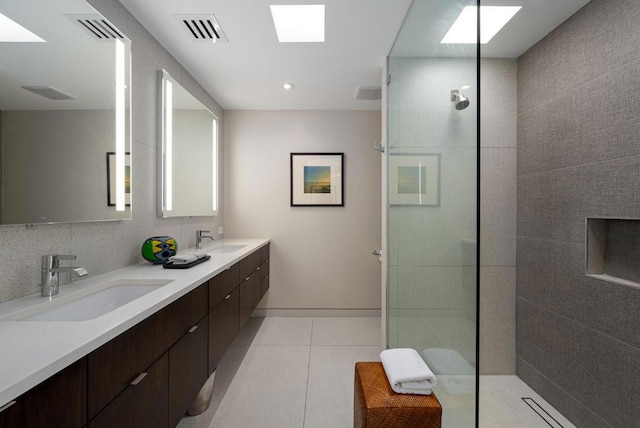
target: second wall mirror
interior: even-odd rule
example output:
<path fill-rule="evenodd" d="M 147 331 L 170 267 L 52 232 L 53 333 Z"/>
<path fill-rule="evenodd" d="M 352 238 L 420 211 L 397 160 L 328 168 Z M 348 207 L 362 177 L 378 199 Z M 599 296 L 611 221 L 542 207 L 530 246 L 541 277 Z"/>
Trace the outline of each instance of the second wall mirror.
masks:
<path fill-rule="evenodd" d="M 184 88 L 166 70 L 159 70 L 158 75 L 159 104 L 158 108 L 159 122 L 158 138 L 158 215 L 162 217 L 206 216 L 217 215 L 218 207 L 218 118 Z"/>

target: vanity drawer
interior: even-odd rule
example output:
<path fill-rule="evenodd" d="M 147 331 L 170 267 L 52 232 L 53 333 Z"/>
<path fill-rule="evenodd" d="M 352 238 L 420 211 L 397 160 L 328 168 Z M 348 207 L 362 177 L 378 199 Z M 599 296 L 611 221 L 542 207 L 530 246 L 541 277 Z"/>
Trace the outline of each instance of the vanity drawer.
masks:
<path fill-rule="evenodd" d="M 269 260 L 270 254 L 270 244 L 267 244 L 261 248 L 260 251 L 260 255 L 261 259 L 260 263 L 263 264 Z"/>
<path fill-rule="evenodd" d="M 237 287 L 240 282 L 239 267 L 239 263 L 237 263 L 217 275 L 209 281 L 209 311 L 216 307 L 220 303 Z"/>
<path fill-rule="evenodd" d="M 226 351 L 230 346 L 239 330 L 239 302 L 240 286 L 237 286 L 231 293 L 227 295 L 223 301 L 210 312 L 209 317 L 209 333 L 208 374 L 211 375 Z"/>
<path fill-rule="evenodd" d="M 262 264 L 262 265 L 258 267 L 258 271 L 259 269 L 261 279 L 264 279 L 269 273 L 269 262 L 267 261 Z"/>
<path fill-rule="evenodd" d="M 177 342 L 168 352 L 169 360 L 169 416 L 169 426 L 173 427 L 177 425 L 196 397 L 202 386 L 206 381 L 208 377 L 207 367 L 208 363 L 207 354 L 209 317 L 205 317 Z"/>
<path fill-rule="evenodd" d="M 150 427 L 159 428 L 168 427 L 169 414 L 168 409 L 169 399 L 168 384 L 169 362 L 168 353 L 163 356 L 144 372 L 144 377 L 141 376 L 131 381 L 127 388 L 105 407 L 94 419 L 89 422 L 88 428 L 137 428 Z"/>
<path fill-rule="evenodd" d="M 240 278 L 240 283 L 246 278 L 250 276 L 252 272 L 256 270 L 260 263 L 261 259 L 261 251 L 260 249 L 252 253 L 247 256 L 239 262 Z"/>
<path fill-rule="evenodd" d="M 50 378 L 41 383 L 14 400 L 13 404 L 5 405 L 0 412 L 0 428 L 25 428 L 58 427 L 80 428 L 86 424 L 86 357 L 69 366 Z"/>
<path fill-rule="evenodd" d="M 204 284 L 133 327 L 88 355 L 88 407 L 89 419 L 94 416 L 115 397 L 126 388 L 131 382 L 180 339 L 193 326 L 207 314 L 208 298 L 208 287 Z"/>

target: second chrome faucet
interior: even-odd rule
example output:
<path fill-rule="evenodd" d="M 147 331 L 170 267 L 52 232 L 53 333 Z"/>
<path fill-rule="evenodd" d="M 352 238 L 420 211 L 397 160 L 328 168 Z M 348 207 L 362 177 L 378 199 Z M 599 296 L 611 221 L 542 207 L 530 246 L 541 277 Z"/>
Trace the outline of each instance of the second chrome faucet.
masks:
<path fill-rule="evenodd" d="M 195 247 L 196 249 L 200 249 L 202 244 L 202 240 L 205 239 L 215 240 L 214 236 L 204 234 L 209 233 L 211 232 L 208 230 L 197 230 L 196 233 L 196 243 Z"/>

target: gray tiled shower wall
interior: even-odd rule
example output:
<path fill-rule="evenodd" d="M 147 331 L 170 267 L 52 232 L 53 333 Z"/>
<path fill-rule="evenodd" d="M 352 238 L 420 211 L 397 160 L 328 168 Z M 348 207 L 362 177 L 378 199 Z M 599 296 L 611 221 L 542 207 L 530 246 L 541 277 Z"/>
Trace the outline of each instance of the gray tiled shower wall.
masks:
<path fill-rule="evenodd" d="M 635 427 L 640 416 L 640 364 L 640 334 L 637 327 L 640 323 L 640 289 L 585 277 L 585 217 L 640 218 L 640 120 L 640 105 L 636 101 L 640 92 L 640 33 L 636 30 L 640 17 L 640 3 L 636 0 L 593 0 L 572 17 L 518 59 L 518 167 L 517 314 L 517 374 L 579 427 Z"/>

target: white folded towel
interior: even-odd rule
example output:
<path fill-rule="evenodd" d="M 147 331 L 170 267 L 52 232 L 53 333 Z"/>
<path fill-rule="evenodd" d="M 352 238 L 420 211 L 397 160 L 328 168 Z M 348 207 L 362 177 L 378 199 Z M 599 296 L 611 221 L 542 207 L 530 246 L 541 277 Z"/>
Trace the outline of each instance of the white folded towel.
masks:
<path fill-rule="evenodd" d="M 390 384 L 393 390 L 398 393 L 411 394 L 430 395 L 437 382 L 436 377 L 418 353 L 414 349 L 406 348 L 397 348 L 395 349 L 388 349 L 381 352 L 380 357 L 381 361 Z"/>
<path fill-rule="evenodd" d="M 190 253 L 186 253 L 169 257 L 169 261 L 175 264 L 186 264 L 194 262 L 198 260 L 207 256 L 207 253 L 203 252 L 192 252 Z"/>

